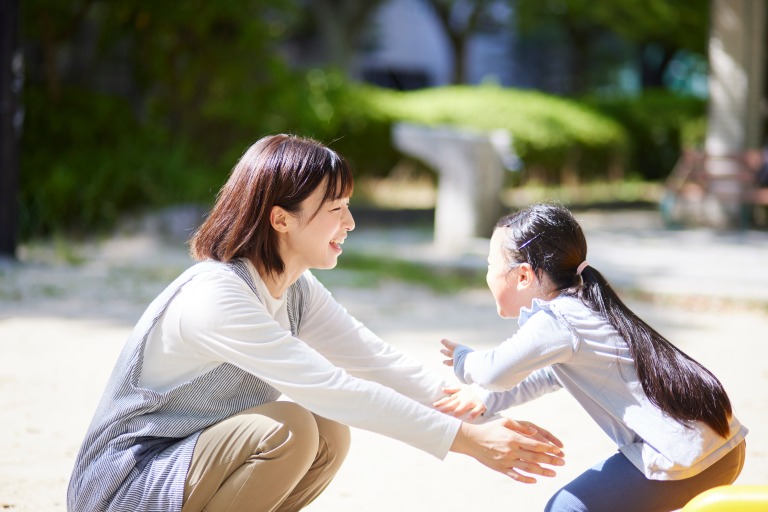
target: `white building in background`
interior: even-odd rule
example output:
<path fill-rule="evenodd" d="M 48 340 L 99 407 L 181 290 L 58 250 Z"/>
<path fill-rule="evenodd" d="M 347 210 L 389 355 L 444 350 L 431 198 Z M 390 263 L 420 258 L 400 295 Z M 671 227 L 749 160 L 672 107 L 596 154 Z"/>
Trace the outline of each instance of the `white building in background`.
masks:
<path fill-rule="evenodd" d="M 395 88 L 409 89 L 447 84 L 450 80 L 453 58 L 446 35 L 428 4 L 420 0 L 390 0 L 382 5 L 375 14 L 371 22 L 364 46 L 360 49 L 355 67 L 359 78 L 378 84 Z"/>
<path fill-rule="evenodd" d="M 370 24 L 370 30 L 365 43 L 358 52 L 355 73 L 358 78 L 380 85 L 401 89 L 409 89 L 450 84 L 454 59 L 447 35 L 429 4 L 422 0 L 388 0 L 379 8 Z M 468 42 L 467 55 L 467 66 L 468 82 L 474 84 L 489 80 L 505 85 L 518 85 L 515 79 L 514 35 L 508 30 L 490 34 L 477 34 Z M 500 3 L 498 9 L 508 9 Z"/>

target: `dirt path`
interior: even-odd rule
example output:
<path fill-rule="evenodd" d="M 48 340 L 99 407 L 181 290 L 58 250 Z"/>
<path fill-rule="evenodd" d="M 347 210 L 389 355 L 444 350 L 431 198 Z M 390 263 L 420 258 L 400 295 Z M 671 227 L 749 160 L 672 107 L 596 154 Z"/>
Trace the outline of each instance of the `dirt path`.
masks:
<path fill-rule="evenodd" d="M 115 358 L 135 320 L 154 295 L 189 263 L 181 245 L 167 246 L 150 237 L 131 237 L 64 249 L 41 247 L 29 249 L 25 257 L 31 263 L 0 266 L 0 411 L 0 508 L 20 512 L 63 512 L 66 484 L 74 457 Z M 463 511 L 480 507 L 492 509 L 540 510 L 551 493 L 587 467 L 613 451 L 610 442 L 563 391 L 508 412 L 513 417 L 534 421 L 556 433 L 566 444 L 568 463 L 556 479 L 545 479 L 533 486 L 520 485 L 464 457 L 451 455 L 442 462 L 395 441 L 355 429 L 351 454 L 335 481 L 308 510 L 319 512 L 422 510 Z M 768 366 L 765 362 L 768 318 L 763 311 L 734 309 L 693 312 L 677 303 L 655 305 L 636 301 L 631 305 L 648 321 L 715 372 L 727 386 L 738 416 L 749 428 L 747 465 L 737 484 L 764 484 L 768 479 Z M 489 294 L 481 290 L 445 296 L 399 283 L 385 283 L 377 289 L 331 287 L 338 300 L 386 340 L 421 359 L 434 370 L 448 374 L 438 355 L 439 338 L 447 337 L 480 345 L 496 343 L 511 333 L 515 324 L 497 319 Z M 85 262 L 75 265 L 61 263 L 62 251 L 71 261 L 85 256 Z"/>

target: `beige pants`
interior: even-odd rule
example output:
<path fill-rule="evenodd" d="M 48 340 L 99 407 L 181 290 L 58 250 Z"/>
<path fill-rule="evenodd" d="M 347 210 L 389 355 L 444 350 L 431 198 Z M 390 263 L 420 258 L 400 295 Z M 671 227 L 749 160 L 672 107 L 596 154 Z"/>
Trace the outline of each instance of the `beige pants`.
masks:
<path fill-rule="evenodd" d="M 296 511 L 307 505 L 325 489 L 343 463 L 349 448 L 350 438 L 348 427 L 315 415 L 292 402 L 272 402 L 242 412 L 204 430 L 196 444 L 186 482 L 182 512 Z"/>

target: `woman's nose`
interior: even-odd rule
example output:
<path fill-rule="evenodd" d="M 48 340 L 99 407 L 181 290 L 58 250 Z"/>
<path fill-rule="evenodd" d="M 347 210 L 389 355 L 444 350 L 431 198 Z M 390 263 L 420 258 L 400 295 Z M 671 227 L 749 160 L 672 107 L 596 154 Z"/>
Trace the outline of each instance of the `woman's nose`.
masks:
<path fill-rule="evenodd" d="M 347 231 L 352 231 L 355 227 L 355 222 L 352 214 L 350 210 L 348 208 L 346 211 L 347 214 L 345 219 L 344 220 L 344 229 Z"/>

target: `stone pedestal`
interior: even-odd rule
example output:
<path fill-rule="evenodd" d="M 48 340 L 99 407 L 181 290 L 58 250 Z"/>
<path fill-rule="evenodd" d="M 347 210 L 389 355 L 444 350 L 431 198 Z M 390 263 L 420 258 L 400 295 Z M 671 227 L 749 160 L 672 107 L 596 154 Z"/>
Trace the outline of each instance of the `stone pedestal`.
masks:
<path fill-rule="evenodd" d="M 503 211 L 500 195 L 503 183 L 504 163 L 513 158 L 510 135 L 504 131 L 485 133 L 472 132 L 450 127 L 433 127 L 401 123 L 393 127 L 393 139 L 395 147 L 402 152 L 421 160 L 438 173 L 438 187 L 435 214 L 435 244 L 448 249 L 462 249 L 472 238 L 489 236 L 495 223 Z"/>

